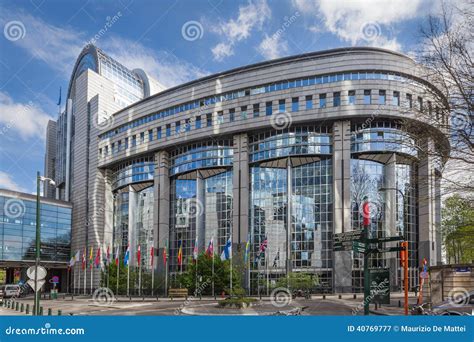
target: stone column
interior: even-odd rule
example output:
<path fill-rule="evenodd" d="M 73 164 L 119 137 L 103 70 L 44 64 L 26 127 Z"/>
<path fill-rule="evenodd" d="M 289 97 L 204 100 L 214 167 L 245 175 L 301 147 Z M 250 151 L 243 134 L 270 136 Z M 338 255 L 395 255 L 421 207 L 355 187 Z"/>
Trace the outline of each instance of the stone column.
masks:
<path fill-rule="evenodd" d="M 418 266 L 423 258 L 426 258 L 429 266 L 437 264 L 438 246 L 436 239 L 438 235 L 436 231 L 436 215 L 435 211 L 436 207 L 435 203 L 436 195 L 436 178 L 432 152 L 434 148 L 434 143 L 431 137 L 422 143 L 422 151 L 428 151 L 422 154 L 419 165 L 418 180 L 418 191 L 419 221 L 419 244 L 418 248 L 419 254 Z"/>
<path fill-rule="evenodd" d="M 155 267 L 157 271 L 157 278 L 155 278 L 155 284 L 163 284 L 160 286 L 162 289 L 164 294 L 165 286 L 165 277 L 168 272 L 166 272 L 163 256 L 164 247 L 166 246 L 168 255 L 169 257 L 169 223 L 170 219 L 169 215 L 170 205 L 170 189 L 169 166 L 169 156 L 167 151 L 160 151 L 155 154 L 154 185 L 154 211 L 153 215 L 154 227 L 154 249 L 158 251 L 157 259 L 155 263 Z"/>
<path fill-rule="evenodd" d="M 333 233 L 340 233 L 352 230 L 351 223 L 351 191 L 350 184 L 351 180 L 350 175 L 351 142 L 350 121 L 336 121 L 333 126 L 333 188 L 334 192 L 333 203 L 334 220 Z M 333 291 L 338 292 L 352 292 L 352 251 L 342 251 L 340 252 L 333 252 Z"/>
<path fill-rule="evenodd" d="M 397 189 L 396 164 L 396 154 L 392 153 L 384 168 L 385 178 L 385 182 L 384 187 L 387 189 L 381 194 L 385 200 L 384 206 L 385 210 L 384 229 L 385 236 L 398 236 L 396 227 L 397 221 L 397 198 L 399 197 L 399 193 Z M 384 257 L 390 270 L 390 282 L 391 288 L 395 289 L 398 282 L 398 273 L 397 271 L 399 267 L 397 263 L 397 252 L 392 252 L 390 253 L 383 253 L 383 257 Z M 403 200 L 398 204 L 403 211 L 405 204 Z M 386 242 L 385 246 L 389 246 Z"/>

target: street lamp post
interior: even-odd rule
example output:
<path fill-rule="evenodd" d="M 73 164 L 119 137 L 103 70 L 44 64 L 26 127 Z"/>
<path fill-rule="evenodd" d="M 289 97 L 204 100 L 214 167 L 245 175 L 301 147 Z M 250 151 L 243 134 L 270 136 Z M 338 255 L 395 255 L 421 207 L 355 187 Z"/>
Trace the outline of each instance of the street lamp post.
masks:
<path fill-rule="evenodd" d="M 38 283 L 38 269 L 40 262 L 40 252 L 41 240 L 40 233 L 41 235 L 40 226 L 40 189 L 41 181 L 45 181 L 48 180 L 50 184 L 54 186 L 55 182 L 52 179 L 41 176 L 39 170 L 37 173 L 37 183 L 36 206 L 36 246 L 35 269 L 35 273 L 34 277 L 35 285 L 35 296 L 34 315 L 38 316 L 40 312 L 39 306 L 40 302 L 40 292 L 38 288 L 37 289 Z"/>
<path fill-rule="evenodd" d="M 393 190 L 397 191 L 401 194 L 403 201 L 403 215 L 404 229 L 403 234 L 404 238 L 404 242 L 402 242 L 402 246 L 406 249 L 401 251 L 401 254 L 405 254 L 401 258 L 403 263 L 404 277 L 404 311 L 405 315 L 408 315 L 408 256 L 408 236 L 407 232 L 408 226 L 406 205 L 405 194 L 401 190 L 397 188 L 392 188 L 390 187 L 388 188 L 383 187 L 378 189 L 380 191 Z"/>

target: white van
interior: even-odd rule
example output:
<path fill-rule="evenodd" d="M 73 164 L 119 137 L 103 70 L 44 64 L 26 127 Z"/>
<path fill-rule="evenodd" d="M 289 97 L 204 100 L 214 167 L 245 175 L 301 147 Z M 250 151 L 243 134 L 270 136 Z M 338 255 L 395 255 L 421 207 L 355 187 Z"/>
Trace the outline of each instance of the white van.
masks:
<path fill-rule="evenodd" d="M 3 295 L 5 298 L 10 297 L 19 297 L 20 295 L 20 287 L 21 286 L 12 284 L 10 285 L 5 285 L 0 287 L 1 291 L 0 292 L 3 292 Z"/>

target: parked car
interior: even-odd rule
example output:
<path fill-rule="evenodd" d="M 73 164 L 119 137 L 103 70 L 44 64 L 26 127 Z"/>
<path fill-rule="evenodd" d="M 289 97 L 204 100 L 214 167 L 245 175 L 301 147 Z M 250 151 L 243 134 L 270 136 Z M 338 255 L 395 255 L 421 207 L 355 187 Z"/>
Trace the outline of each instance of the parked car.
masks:
<path fill-rule="evenodd" d="M 19 297 L 20 295 L 20 287 L 21 286 L 12 284 L 10 285 L 5 285 L 0 287 L 0 291 L 4 292 L 3 293 L 3 297 L 5 298 L 12 297 Z"/>
<path fill-rule="evenodd" d="M 466 293 L 455 298 L 449 298 L 443 302 L 433 307 L 432 311 L 438 314 L 448 311 L 449 312 L 461 314 L 472 314 L 474 311 L 474 291 L 466 292 Z"/>
<path fill-rule="evenodd" d="M 0 287 L 0 303 L 3 303 L 4 293 L 3 289 Z"/>

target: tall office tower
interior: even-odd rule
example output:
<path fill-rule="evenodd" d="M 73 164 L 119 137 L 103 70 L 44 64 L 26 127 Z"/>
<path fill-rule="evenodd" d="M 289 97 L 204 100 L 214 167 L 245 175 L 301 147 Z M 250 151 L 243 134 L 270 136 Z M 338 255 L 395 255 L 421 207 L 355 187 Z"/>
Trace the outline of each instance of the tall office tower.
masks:
<path fill-rule="evenodd" d="M 73 208 L 71 253 L 81 250 L 80 254 L 87 253 L 88 272 L 82 272 L 79 278 L 79 262 L 74 268 L 72 281 L 73 287 L 97 288 L 99 281 L 99 270 L 94 267 L 89 268 L 89 257 L 91 248 L 94 260 L 99 248 L 103 251 L 112 241 L 112 223 L 107 218 L 107 213 L 112 211 L 112 206 L 107 206 L 104 196 L 107 192 L 105 188 L 108 172 L 98 170 L 98 136 L 102 130 L 110 128 L 114 122 L 112 114 L 165 88 L 151 78 L 142 70 L 130 70 L 92 45 L 88 45 L 83 50 L 76 61 L 68 87 L 65 110 L 61 112 L 56 123 L 56 137 L 48 134 L 47 146 L 53 145 L 56 139 L 55 177 L 57 199 L 73 202 Z"/>
<path fill-rule="evenodd" d="M 45 158 L 44 161 L 44 176 L 54 180 L 55 174 L 57 143 L 56 136 L 57 138 L 57 131 L 56 122 L 52 120 L 49 120 L 47 125 L 46 134 Z M 43 196 L 48 198 L 55 199 L 55 188 L 45 181 L 44 186 L 44 192 Z"/>

